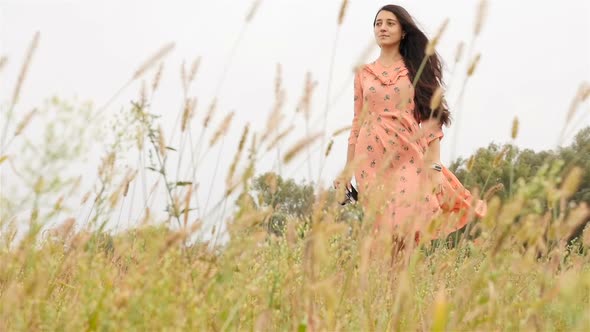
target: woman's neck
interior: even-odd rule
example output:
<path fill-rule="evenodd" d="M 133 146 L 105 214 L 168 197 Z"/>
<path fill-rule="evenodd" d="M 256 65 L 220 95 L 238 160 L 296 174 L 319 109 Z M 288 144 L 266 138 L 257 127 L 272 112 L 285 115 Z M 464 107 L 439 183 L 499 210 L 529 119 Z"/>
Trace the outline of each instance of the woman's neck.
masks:
<path fill-rule="evenodd" d="M 389 66 L 396 62 L 397 61 L 403 58 L 399 50 L 399 45 L 393 45 L 390 47 L 382 47 L 381 50 L 379 58 L 379 62 L 384 66 Z"/>

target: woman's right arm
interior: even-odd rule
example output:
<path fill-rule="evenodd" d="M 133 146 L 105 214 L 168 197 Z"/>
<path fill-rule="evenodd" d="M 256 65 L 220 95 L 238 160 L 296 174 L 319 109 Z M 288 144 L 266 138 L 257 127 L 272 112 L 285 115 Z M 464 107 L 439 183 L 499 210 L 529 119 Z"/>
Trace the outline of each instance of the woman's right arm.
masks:
<path fill-rule="evenodd" d="M 355 74 L 354 83 L 354 114 L 350 134 L 348 140 L 348 149 L 347 153 L 346 166 L 350 165 L 354 159 L 355 153 L 355 149 L 357 142 L 358 137 L 361 123 L 360 119 L 363 106 L 363 94 L 360 76 L 360 70 L 357 70 Z"/>
<path fill-rule="evenodd" d="M 357 139 L 359 135 L 360 123 L 359 119 L 362 111 L 363 103 L 363 95 L 361 82 L 360 77 L 360 71 L 355 72 L 354 87 L 354 113 L 353 117 L 352 126 L 348 140 L 349 148 L 347 163 L 352 161 L 350 150 L 352 150 L 352 157 L 354 157 L 354 146 L 356 145 Z"/>
<path fill-rule="evenodd" d="M 360 119 L 363 106 L 363 95 L 361 82 L 360 75 L 360 70 L 357 70 L 355 74 L 354 81 L 354 112 L 350 134 L 348 140 L 348 144 L 347 157 L 345 167 L 345 169 L 349 167 L 353 161 L 355 156 L 355 149 L 357 142 L 359 134 L 361 119 Z M 348 177 L 350 178 L 344 179 L 341 178 L 334 181 L 334 187 L 337 188 L 342 181 L 348 187 L 351 182 L 352 176 Z"/>
<path fill-rule="evenodd" d="M 348 146 L 346 164 L 347 166 L 352 163 L 352 162 L 354 159 L 355 147 L 357 146 L 354 144 L 349 144 Z"/>

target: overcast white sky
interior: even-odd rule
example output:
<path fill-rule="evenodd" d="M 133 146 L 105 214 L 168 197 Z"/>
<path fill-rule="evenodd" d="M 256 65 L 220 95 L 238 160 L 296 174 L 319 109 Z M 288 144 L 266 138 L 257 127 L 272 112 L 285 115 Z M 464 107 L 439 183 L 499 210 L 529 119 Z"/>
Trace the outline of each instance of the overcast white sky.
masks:
<path fill-rule="evenodd" d="M 256 129 L 262 129 L 273 104 L 276 63 L 283 65 L 283 83 L 288 95 L 284 111 L 290 118 L 301 95 L 306 71 L 310 71 L 318 83 L 313 99 L 313 118 L 323 120 L 332 48 L 335 38 L 340 0 L 267 0 L 262 2 L 252 22 L 246 29 L 232 61 L 228 62 L 231 48 L 238 36 L 253 0 L 173 1 L 0 1 L 0 53 L 9 57 L 8 67 L 0 74 L 0 100 L 6 101 L 10 95 L 25 51 L 35 31 L 41 31 L 41 41 L 23 91 L 20 108 L 27 110 L 54 94 L 67 98 L 91 99 L 98 105 L 105 102 L 130 76 L 139 64 L 166 42 L 176 42 L 176 48 L 166 61 L 162 90 L 154 106 L 164 117 L 168 134 L 181 103 L 179 68 L 183 59 L 190 63 L 197 55 L 202 57 L 201 68 L 191 93 L 199 99 L 198 113 L 202 116 L 213 97 L 224 67 L 230 65 L 218 98 L 219 111 L 215 124 L 229 111 L 236 111 L 231 135 L 226 140 L 223 155 L 233 155 L 243 125 L 249 121 Z M 588 0 L 553 1 L 543 0 L 491 0 L 483 31 L 474 46 L 474 54 L 481 51 L 482 57 L 475 76 L 469 81 L 460 115 L 451 127 L 445 129 L 442 151 L 443 162 L 449 162 L 456 127 L 460 128 L 456 141 L 456 155 L 466 156 L 493 141 L 502 143 L 508 141 L 512 119 L 517 115 L 521 123 L 517 145 L 538 150 L 554 147 L 568 108 L 580 82 L 590 79 L 590 5 Z M 351 69 L 369 42 L 373 42 L 372 21 L 377 9 L 388 1 L 352 0 L 349 5 L 337 42 L 331 93 L 333 98 L 341 88 L 344 93 L 330 109 L 327 126 L 329 132 L 349 124 L 352 119 L 352 92 Z M 453 66 L 455 49 L 460 40 L 470 44 L 478 1 L 470 0 L 392 1 L 407 8 L 430 36 L 447 17 L 450 24 L 437 49 L 446 63 L 450 105 L 452 108 L 469 59 L 462 60 L 452 83 L 448 74 Z M 322 182 L 329 183 L 344 164 L 346 151 L 346 134 L 338 138 L 323 170 Z M 282 168 L 284 175 L 300 179 L 308 177 L 308 166 L 295 162 Z M 138 84 L 131 86 L 112 106 L 108 112 L 114 112 L 136 95 Z M 298 129 L 291 135 L 290 143 L 302 137 L 305 131 L 302 121 L 297 120 Z M 319 166 L 315 158 L 312 165 L 313 178 L 317 181 Z M 260 170 L 274 166 L 272 158 L 263 163 Z M 323 128 L 322 122 L 313 125 L 312 132 Z M 378 54 L 376 48 L 367 61 L 375 59 Z M 590 125 L 588 117 L 577 128 Z M 216 181 L 223 183 L 225 177 L 219 174 Z M 226 170 L 230 158 L 222 158 Z"/>

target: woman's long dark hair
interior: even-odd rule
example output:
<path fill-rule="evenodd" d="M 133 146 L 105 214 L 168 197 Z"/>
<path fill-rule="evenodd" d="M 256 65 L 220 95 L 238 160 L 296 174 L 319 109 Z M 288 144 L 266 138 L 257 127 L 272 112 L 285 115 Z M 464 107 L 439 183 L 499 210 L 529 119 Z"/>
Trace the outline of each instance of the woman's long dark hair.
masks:
<path fill-rule="evenodd" d="M 438 87 L 443 85 L 442 76 L 442 65 L 436 52 L 430 56 L 420 76 L 415 88 L 414 102 L 415 102 L 414 116 L 421 121 L 425 120 L 431 117 L 438 118 L 443 125 L 451 124 L 450 114 L 444 98 L 437 109 L 433 110 L 430 109 L 430 101 L 435 91 Z M 382 11 L 388 11 L 394 14 L 402 26 L 402 30 L 405 35 L 400 44 L 400 51 L 410 75 L 412 82 L 426 54 L 426 48 L 429 42 L 425 34 L 419 29 L 411 16 L 403 7 L 396 5 L 385 5 L 376 14 L 373 26 L 375 26 L 377 15 Z"/>

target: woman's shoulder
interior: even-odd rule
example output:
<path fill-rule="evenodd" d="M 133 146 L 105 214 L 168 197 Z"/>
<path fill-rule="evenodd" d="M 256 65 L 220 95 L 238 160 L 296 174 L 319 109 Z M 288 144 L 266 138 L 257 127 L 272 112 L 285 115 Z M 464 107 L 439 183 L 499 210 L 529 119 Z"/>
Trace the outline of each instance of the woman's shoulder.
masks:
<path fill-rule="evenodd" d="M 403 61 L 398 61 L 388 67 L 384 67 L 376 60 L 359 66 L 357 66 L 357 72 L 361 78 L 369 76 L 373 76 L 374 78 L 379 80 L 385 85 L 391 85 L 395 84 L 402 77 L 408 75 L 408 71 Z"/>
<path fill-rule="evenodd" d="M 366 71 L 367 73 L 368 65 L 370 64 L 364 63 L 360 63 L 362 64 L 357 64 L 357 65 L 353 67 L 353 70 L 356 75 L 360 75 L 365 73 Z"/>
<path fill-rule="evenodd" d="M 360 63 L 356 65 L 355 70 L 357 72 L 369 72 L 376 71 L 378 66 L 378 62 L 376 60 L 372 60 L 374 61 Z"/>
<path fill-rule="evenodd" d="M 374 78 L 378 76 L 378 70 L 376 61 L 371 61 L 373 62 L 361 63 L 359 64 L 354 67 L 354 71 L 355 75 L 361 79 L 370 78 Z"/>

